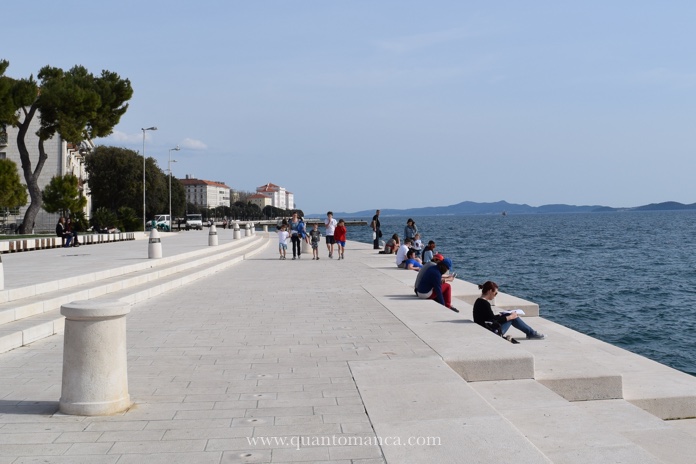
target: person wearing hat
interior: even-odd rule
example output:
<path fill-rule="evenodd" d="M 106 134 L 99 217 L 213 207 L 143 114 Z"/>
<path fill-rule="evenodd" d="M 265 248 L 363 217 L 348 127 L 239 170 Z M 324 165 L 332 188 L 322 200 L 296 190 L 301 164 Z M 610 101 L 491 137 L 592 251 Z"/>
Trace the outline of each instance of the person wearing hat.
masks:
<path fill-rule="evenodd" d="M 433 257 L 431 261 L 427 262 L 423 262 L 423 266 L 419 270 L 414 285 L 414 292 L 419 284 L 425 271 L 429 268 L 433 266 L 438 262 L 444 260 L 444 256 L 440 253 L 436 253 Z M 456 276 L 456 274 L 449 274 L 449 273 L 442 276 L 442 282 L 451 282 Z"/>
<path fill-rule="evenodd" d="M 448 282 L 443 282 L 443 276 L 452 268 L 452 261 L 448 257 L 425 269 L 415 289 L 416 294 L 419 298 L 426 299 L 432 299 L 436 301 L 454 312 L 460 311 L 451 305 L 451 286 Z"/>

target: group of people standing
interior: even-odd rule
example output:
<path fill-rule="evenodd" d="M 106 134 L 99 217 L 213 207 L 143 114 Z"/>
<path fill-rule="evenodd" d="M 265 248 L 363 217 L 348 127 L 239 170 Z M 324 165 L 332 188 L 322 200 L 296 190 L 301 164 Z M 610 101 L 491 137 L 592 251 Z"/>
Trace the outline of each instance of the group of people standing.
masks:
<path fill-rule="evenodd" d="M 414 292 L 417 297 L 434 300 L 454 312 L 460 311 L 452 305 L 452 288 L 450 283 L 456 278 L 456 273 L 451 273 L 452 261 L 436 251 L 436 244 L 431 239 L 424 248 L 414 219 L 409 218 L 405 226 L 403 242 L 401 242 L 398 234 L 394 234 L 382 249 L 378 240 L 382 235 L 379 217 L 381 210 L 377 210 L 370 225 L 373 231 L 374 247 L 381 254 L 396 254 L 396 264 L 399 268 L 418 271 L 414 285 Z M 478 286 L 482 294 L 475 302 L 473 308 L 473 321 L 513 343 L 520 343 L 515 339 L 505 334 L 511 326 L 523 332 L 527 339 L 544 339 L 545 335 L 538 332 L 525 323 L 516 311 L 494 314 L 491 303 L 498 293 L 498 285 L 494 282 L 488 281 Z"/>
<path fill-rule="evenodd" d="M 278 235 L 279 243 L 279 252 L 281 261 L 286 259 L 287 247 L 288 238 L 292 244 L 293 260 L 297 259 L 301 259 L 302 250 L 301 248 L 302 240 L 311 245 L 313 256 L 312 260 L 319 260 L 319 246 L 321 235 L 318 223 L 313 223 L 311 231 L 307 231 L 303 218 L 299 217 L 298 213 L 293 213 L 290 221 L 284 220 L 279 227 Z M 339 260 L 345 259 L 344 255 L 346 243 L 347 230 L 343 218 L 337 221 L 333 217 L 333 213 L 329 211 L 324 221 L 325 231 L 325 240 L 329 259 L 333 258 L 335 245 Z"/>

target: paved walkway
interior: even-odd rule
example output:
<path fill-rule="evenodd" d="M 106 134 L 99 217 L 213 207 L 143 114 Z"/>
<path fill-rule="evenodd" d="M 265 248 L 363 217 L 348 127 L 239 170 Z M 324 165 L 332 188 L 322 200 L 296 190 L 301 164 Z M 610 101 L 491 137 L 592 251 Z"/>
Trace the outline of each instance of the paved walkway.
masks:
<path fill-rule="evenodd" d="M 395 271 L 392 257 L 375 254 L 369 245 L 350 242 L 345 260 L 328 259 L 324 247 L 318 262 L 303 254 L 303 260 L 278 260 L 274 233 L 271 246 L 255 256 L 216 274 L 133 306 L 128 317 L 129 389 L 134 404 L 127 412 L 107 417 L 80 417 L 57 414 L 61 387 L 63 335 L 57 335 L 0 355 L 0 463 L 153 463 L 320 462 L 370 464 L 387 462 L 498 463 L 503 456 L 518 463 L 651 462 L 687 462 L 696 450 L 695 421 L 678 421 L 683 430 L 675 434 L 664 422 L 622 400 L 569 403 L 534 380 L 468 383 L 458 376 L 428 344 L 403 322 L 410 311 L 434 310 L 433 327 L 451 327 L 455 317 L 468 318 L 469 305 L 458 317 L 434 304 L 413 298 L 408 292 L 407 271 Z M 56 272 L 72 276 L 146 260 L 147 241 L 130 242 L 4 255 L 6 289 L 56 277 Z M 164 257 L 207 246 L 207 232 L 187 232 L 163 238 Z M 219 231 L 220 244 L 232 239 L 232 231 Z M 573 433 L 578 422 L 584 425 L 579 435 Z"/>
<path fill-rule="evenodd" d="M 318 262 L 306 256 L 297 261 L 278 261 L 275 245 L 260 255 L 230 269 L 134 307 L 128 318 L 129 384 L 134 406 L 124 414 L 108 417 L 75 417 L 56 414 L 61 385 L 62 334 L 0 356 L 0 463 L 39 462 L 133 463 L 174 462 L 277 462 L 318 461 L 374 463 L 384 462 L 380 446 L 340 446 L 350 437 L 375 437 L 347 361 L 436 356 L 429 348 L 361 287 L 379 277 L 379 272 L 352 261 L 350 249 L 343 260 L 328 259 L 324 250 Z M 92 253 L 93 265 L 106 265 L 107 260 L 129 261 L 137 258 L 124 253 L 144 245 L 132 242 L 128 244 L 96 245 L 69 250 L 53 250 L 14 255 L 5 261 L 6 269 L 20 258 L 43 261 L 42 253 L 52 253 L 68 260 L 71 255 Z M 296 441 L 300 435 L 308 440 L 332 439 L 337 446 L 298 446 L 249 442 L 249 438 Z M 44 275 L 52 275 L 46 263 L 38 267 Z"/>

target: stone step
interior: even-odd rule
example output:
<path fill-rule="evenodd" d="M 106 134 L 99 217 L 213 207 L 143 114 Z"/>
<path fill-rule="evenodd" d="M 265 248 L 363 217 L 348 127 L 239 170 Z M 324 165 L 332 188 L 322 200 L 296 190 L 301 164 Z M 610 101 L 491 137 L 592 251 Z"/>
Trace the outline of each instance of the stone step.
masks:
<path fill-rule="evenodd" d="M 516 380 L 470 383 L 471 387 L 485 399 L 490 405 L 554 463 L 583 464 L 591 462 L 692 463 L 696 452 L 696 441 L 685 432 L 623 400 L 613 400 L 569 402 L 534 380 Z"/>
<path fill-rule="evenodd" d="M 371 423 L 378 438 L 392 440 L 381 447 L 387 462 L 410 463 L 439 462 L 465 462 L 470 463 L 513 462 L 529 464 L 553 462 L 537 447 L 480 397 L 474 389 L 443 362 L 435 358 L 377 361 L 350 361 L 349 365 Z M 409 446 L 408 440 L 423 440 L 416 446 Z"/>
<path fill-rule="evenodd" d="M 151 298 L 172 289 L 217 272 L 261 251 L 268 246 L 270 240 L 255 236 L 241 242 L 234 242 L 234 246 L 229 246 L 211 253 L 206 250 L 197 257 L 188 256 L 185 263 L 173 262 L 166 266 L 147 272 L 137 272 L 102 280 L 100 284 L 91 288 L 64 292 L 60 296 L 44 295 L 45 301 L 44 310 L 40 313 L 0 325 L 0 353 L 26 345 L 40 339 L 62 332 L 64 327 L 64 319 L 60 312 L 60 305 L 73 301 L 106 297 L 110 299 L 121 299 L 131 304 Z"/>

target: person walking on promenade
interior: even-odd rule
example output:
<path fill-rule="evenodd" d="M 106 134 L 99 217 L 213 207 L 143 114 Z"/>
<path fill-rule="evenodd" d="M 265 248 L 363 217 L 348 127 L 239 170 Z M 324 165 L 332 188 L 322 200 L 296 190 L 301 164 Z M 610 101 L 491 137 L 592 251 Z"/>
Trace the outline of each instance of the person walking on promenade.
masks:
<path fill-rule="evenodd" d="M 347 231 L 344 220 L 340 219 L 335 229 L 334 234 L 334 238 L 336 242 L 338 250 L 338 259 L 344 259 L 344 253 L 346 242 L 346 237 Z"/>
<path fill-rule="evenodd" d="M 293 213 L 290 221 L 289 222 L 289 232 L 291 236 L 292 248 L 293 256 L 292 260 L 300 259 L 301 255 L 301 241 L 303 233 L 303 229 L 304 225 L 300 218 L 298 217 L 298 213 Z"/>
<path fill-rule="evenodd" d="M 419 298 L 426 299 L 432 299 L 451 310 L 458 313 L 460 311 L 451 305 L 451 287 L 449 283 L 443 282 L 442 276 L 448 272 L 452 266 L 452 262 L 449 258 L 445 258 L 434 266 L 430 266 L 424 273 L 416 289 L 416 294 Z"/>
<path fill-rule="evenodd" d="M 279 251 L 281 261 L 286 259 L 287 245 L 287 241 L 289 237 L 289 234 L 287 230 L 287 226 L 284 224 L 282 224 L 279 229 L 278 233 L 279 245 Z"/>
<path fill-rule="evenodd" d="M 380 239 L 382 236 L 380 221 L 379 220 L 380 210 L 378 209 L 372 219 L 371 226 L 373 233 L 373 249 L 380 249 Z"/>
<path fill-rule="evenodd" d="M 312 229 L 309 234 L 313 256 L 313 260 L 319 260 L 319 253 L 318 249 L 321 237 L 321 233 L 318 228 L 318 223 L 314 223 Z"/>
<path fill-rule="evenodd" d="M 404 239 L 409 238 L 415 241 L 415 237 L 417 233 L 418 235 L 418 230 L 414 220 L 410 218 L 409 218 L 405 227 L 404 232 Z"/>
<path fill-rule="evenodd" d="M 337 221 L 333 217 L 333 213 L 330 211 L 327 212 L 327 217 L 324 222 L 325 226 L 325 238 L 327 249 L 329 253 L 329 258 L 333 258 L 333 253 L 335 241 L 334 236 L 334 231 L 337 225 Z"/>
<path fill-rule="evenodd" d="M 498 293 L 498 285 L 494 282 L 488 281 L 478 286 L 482 293 L 473 305 L 473 316 L 474 322 L 494 332 L 499 331 L 499 335 L 504 336 L 508 329 L 512 326 L 525 333 L 527 339 L 544 339 L 545 335 L 538 332 L 533 329 L 522 320 L 517 312 L 513 311 L 508 313 L 494 314 L 490 302 Z M 513 343 L 519 343 L 510 337 L 504 337 Z"/>

